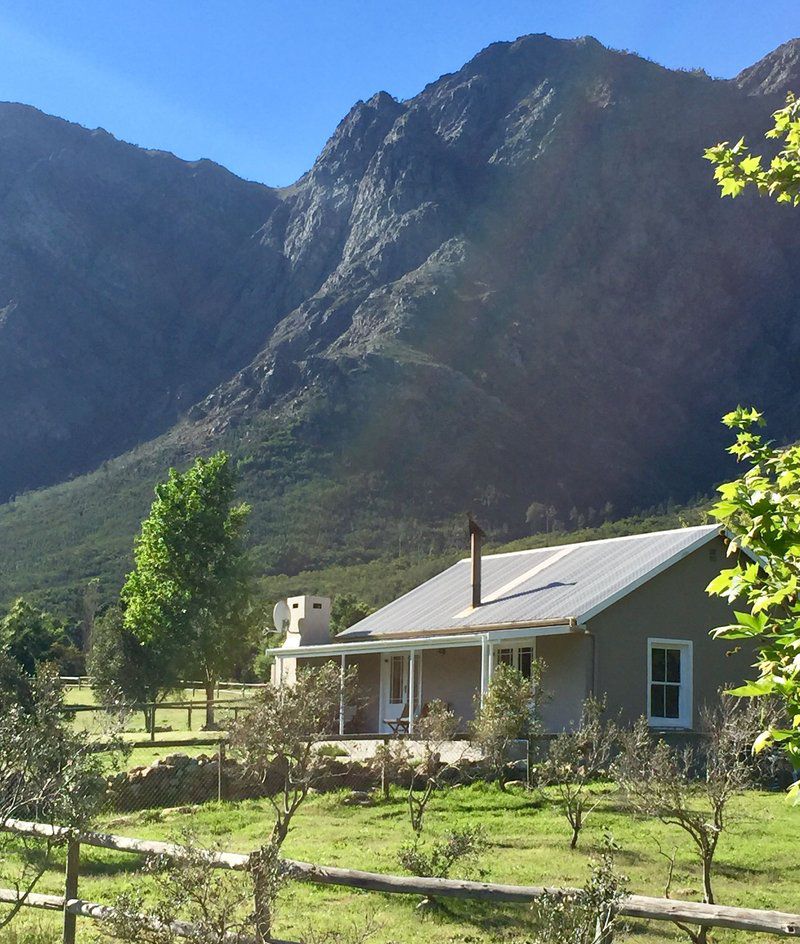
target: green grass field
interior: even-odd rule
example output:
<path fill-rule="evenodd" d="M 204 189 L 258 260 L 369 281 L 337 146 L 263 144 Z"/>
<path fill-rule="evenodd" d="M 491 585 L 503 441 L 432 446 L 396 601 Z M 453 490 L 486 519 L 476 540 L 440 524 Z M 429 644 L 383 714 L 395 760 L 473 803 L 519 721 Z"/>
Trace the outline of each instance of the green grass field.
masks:
<path fill-rule="evenodd" d="M 426 826 L 428 837 L 440 835 L 449 828 L 479 823 L 485 827 L 492 844 L 479 863 L 485 880 L 529 884 L 576 885 L 587 879 L 590 856 L 601 848 L 604 834 L 609 831 L 622 849 L 617 855 L 618 868 L 629 876 L 629 891 L 662 896 L 668 865 L 663 853 L 676 856 L 671 897 L 698 899 L 698 869 L 690 845 L 679 830 L 632 816 L 621 809 L 611 788 L 601 788 L 603 802 L 587 825 L 577 851 L 568 850 L 568 826 L 550 800 L 519 792 L 504 795 L 492 784 L 457 788 L 433 801 Z M 292 883 L 280 895 L 276 934 L 298 940 L 312 928 L 319 932 L 373 920 L 377 926 L 373 944 L 404 944 L 414 940 L 431 944 L 477 944 L 528 940 L 525 907 L 490 908 L 474 903 L 451 903 L 426 912 L 417 911 L 415 898 Z M 800 851 L 800 808 L 789 805 L 783 795 L 752 792 L 735 803 L 736 819 L 720 842 L 716 872 L 716 894 L 721 904 L 800 911 L 796 870 Z M 313 796 L 302 809 L 283 851 L 289 856 L 319 863 L 399 873 L 396 855 L 409 834 L 403 793 L 397 792 L 389 802 L 364 808 L 344 805 L 340 794 Z M 127 836 L 173 839 L 189 826 L 201 842 L 240 852 L 256 848 L 270 827 L 270 811 L 266 801 L 237 804 L 208 804 L 190 813 L 153 811 L 113 817 L 103 823 L 110 830 Z M 137 875 L 138 858 L 84 847 L 80 896 L 109 904 L 128 883 L 144 881 Z M 27 911 L 3 944 L 57 944 L 58 917 Z M 647 944 L 686 940 L 680 931 L 665 923 L 632 924 L 622 939 Z M 712 940 L 732 944 L 777 942 L 776 937 L 718 930 Z M 58 893 L 62 880 L 60 863 L 49 872 L 40 889 Z M 79 942 L 101 940 L 93 921 L 79 923 Z"/>
<path fill-rule="evenodd" d="M 191 730 L 189 726 L 189 708 L 157 708 L 156 715 L 157 739 L 201 736 L 205 717 L 204 707 L 197 707 L 205 698 L 203 690 L 199 688 L 187 688 L 171 692 L 164 700 L 168 703 L 185 702 L 194 704 L 191 714 Z M 217 698 L 217 721 L 222 725 L 233 716 L 233 711 L 219 706 L 226 701 L 239 703 L 253 696 L 257 689 L 223 689 L 219 690 Z M 81 730 L 101 734 L 108 723 L 107 715 L 98 706 L 98 710 L 78 712 L 74 714 L 74 725 Z M 70 705 L 93 706 L 99 703 L 90 687 L 69 686 L 65 690 L 65 704 Z M 125 734 L 138 740 L 147 738 L 143 714 L 138 712 L 131 715 L 125 727 Z"/>

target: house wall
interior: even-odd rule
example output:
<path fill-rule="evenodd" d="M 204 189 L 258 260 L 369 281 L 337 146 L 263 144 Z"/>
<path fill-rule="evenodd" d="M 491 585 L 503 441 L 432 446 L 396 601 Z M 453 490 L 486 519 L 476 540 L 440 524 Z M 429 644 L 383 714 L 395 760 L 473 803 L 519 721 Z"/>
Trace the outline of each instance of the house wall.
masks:
<path fill-rule="evenodd" d="M 536 657 L 545 663 L 542 675 L 542 690 L 544 698 L 541 710 L 545 731 L 557 731 L 570 727 L 579 721 L 583 702 L 591 688 L 592 656 L 593 640 L 583 633 L 543 636 L 536 639 Z"/>
<path fill-rule="evenodd" d="M 448 704 L 458 718 L 462 719 L 463 727 L 474 717 L 474 697 L 480 692 L 481 670 L 481 647 L 469 648 L 427 649 L 418 653 L 422 660 L 422 703 L 438 699 Z"/>
<path fill-rule="evenodd" d="M 377 723 L 379 712 L 380 684 L 380 655 L 376 653 L 364 653 L 347 656 L 346 665 L 355 666 L 357 670 L 359 707 L 351 722 L 346 725 L 346 733 L 373 733 L 378 730 Z"/>
<path fill-rule="evenodd" d="M 355 709 L 349 705 L 345 714 L 345 733 L 372 733 L 377 730 L 375 725 L 377 720 L 380 686 L 380 665 L 377 653 L 347 655 L 346 667 L 355 666 L 357 670 L 358 688 L 358 705 Z M 329 660 L 340 666 L 340 655 L 332 657 L 315 657 L 291 659 L 286 659 L 287 667 L 294 662 L 297 668 L 318 668 Z M 290 683 L 293 676 L 286 671 L 283 677 Z"/>
<path fill-rule="evenodd" d="M 753 651 L 742 648 L 736 653 L 736 643 L 711 639 L 709 629 L 732 622 L 732 608 L 719 598 L 707 596 L 704 589 L 726 564 L 724 543 L 721 538 L 704 546 L 655 577 L 589 621 L 588 627 L 596 639 L 595 676 L 597 694 L 606 693 L 611 714 L 621 711 L 624 721 L 631 722 L 647 711 L 647 641 L 649 637 L 693 640 L 693 720 L 696 727 L 699 707 L 714 700 L 719 688 L 752 676 Z"/>

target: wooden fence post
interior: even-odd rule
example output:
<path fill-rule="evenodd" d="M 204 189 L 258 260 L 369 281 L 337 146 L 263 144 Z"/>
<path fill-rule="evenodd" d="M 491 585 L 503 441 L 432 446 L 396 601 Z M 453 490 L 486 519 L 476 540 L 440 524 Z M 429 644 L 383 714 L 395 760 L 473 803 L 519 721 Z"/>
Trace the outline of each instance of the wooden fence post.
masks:
<path fill-rule="evenodd" d="M 78 885 L 80 858 L 80 843 L 70 838 L 67 845 L 65 876 L 65 906 L 67 901 L 78 897 Z M 63 916 L 63 944 L 76 944 L 76 915 L 67 912 L 65 907 Z"/>
<path fill-rule="evenodd" d="M 224 768 L 226 753 L 224 740 L 220 740 L 218 747 L 218 801 L 220 802 L 225 799 L 225 779 Z"/>
<path fill-rule="evenodd" d="M 383 746 L 381 770 L 381 790 L 383 799 L 388 801 L 390 794 L 390 784 L 387 770 L 389 746 L 389 737 L 383 737 Z"/>
<path fill-rule="evenodd" d="M 531 741 L 529 737 L 525 742 L 526 748 L 526 790 L 530 792 L 532 785 L 531 769 L 532 767 L 532 757 L 533 755 L 531 747 Z"/>
<path fill-rule="evenodd" d="M 192 706 L 190 703 L 187 709 L 188 714 L 187 721 L 188 730 L 191 731 L 192 729 Z"/>

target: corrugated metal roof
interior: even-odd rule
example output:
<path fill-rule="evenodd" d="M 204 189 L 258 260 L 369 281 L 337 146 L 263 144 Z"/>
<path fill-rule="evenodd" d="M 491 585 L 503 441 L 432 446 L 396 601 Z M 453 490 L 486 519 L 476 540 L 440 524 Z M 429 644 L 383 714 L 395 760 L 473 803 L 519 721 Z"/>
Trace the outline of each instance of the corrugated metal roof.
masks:
<path fill-rule="evenodd" d="M 717 524 L 508 553 L 482 556 L 482 606 L 471 609 L 470 558 L 463 559 L 438 575 L 357 623 L 337 638 L 360 638 L 441 630 L 478 630 L 482 627 L 571 618 L 583 622 L 672 563 L 701 546 L 721 531 Z"/>

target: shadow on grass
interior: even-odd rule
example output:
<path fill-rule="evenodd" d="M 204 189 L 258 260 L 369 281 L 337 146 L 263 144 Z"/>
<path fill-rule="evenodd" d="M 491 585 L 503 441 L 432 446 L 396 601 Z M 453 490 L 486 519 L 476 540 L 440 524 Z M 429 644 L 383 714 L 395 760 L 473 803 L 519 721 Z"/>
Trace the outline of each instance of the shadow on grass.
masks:
<path fill-rule="evenodd" d="M 672 922 L 654 921 L 648 922 L 623 918 L 622 927 L 625 938 L 636 942 L 646 935 L 648 939 L 675 940 L 678 935 L 683 939 L 688 941 Z"/>
<path fill-rule="evenodd" d="M 111 878 L 127 876 L 132 876 L 141 872 L 144 861 L 143 857 L 131 856 L 126 859 L 86 859 L 81 862 L 80 872 L 81 876 L 98 878 L 102 877 Z"/>
<path fill-rule="evenodd" d="M 424 913 L 435 920 L 455 921 L 495 933 L 508 932 L 523 932 L 531 929 L 530 910 L 527 905 L 514 905 L 452 899 L 434 899 L 428 901 Z"/>

